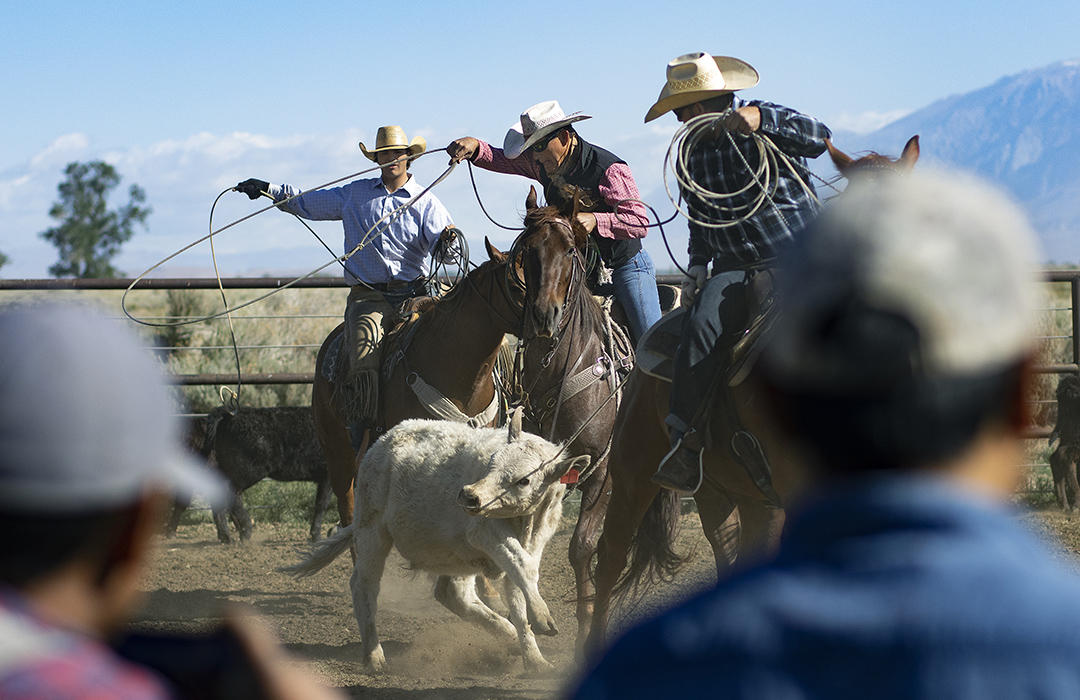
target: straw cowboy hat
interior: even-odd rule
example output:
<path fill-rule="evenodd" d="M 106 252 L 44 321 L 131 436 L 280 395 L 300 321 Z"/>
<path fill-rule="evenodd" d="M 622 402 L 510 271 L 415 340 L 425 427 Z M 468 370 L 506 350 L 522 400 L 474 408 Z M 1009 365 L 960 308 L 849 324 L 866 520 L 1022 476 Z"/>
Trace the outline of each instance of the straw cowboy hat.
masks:
<path fill-rule="evenodd" d="M 672 110 L 714 97 L 755 86 L 759 80 L 758 72 L 749 64 L 739 59 L 725 56 L 711 56 L 703 51 L 679 56 L 667 64 L 667 80 L 656 103 L 648 111 L 643 120 L 647 123 Z"/>
<path fill-rule="evenodd" d="M 503 151 L 507 158 L 514 159 L 535 143 L 547 135 L 569 124 L 592 117 L 578 112 L 566 115 L 557 101 L 550 100 L 533 105 L 520 115 L 519 121 L 511 125 L 504 139 Z"/>
<path fill-rule="evenodd" d="M 396 125 L 390 125 L 378 128 L 376 139 L 376 147 L 370 150 L 366 148 L 363 142 L 359 142 L 359 148 L 368 159 L 377 162 L 377 153 L 381 151 L 403 149 L 408 151 L 409 156 L 416 156 L 426 150 L 426 139 L 420 136 L 415 137 L 411 142 L 407 140 L 405 133 L 401 127 Z"/>

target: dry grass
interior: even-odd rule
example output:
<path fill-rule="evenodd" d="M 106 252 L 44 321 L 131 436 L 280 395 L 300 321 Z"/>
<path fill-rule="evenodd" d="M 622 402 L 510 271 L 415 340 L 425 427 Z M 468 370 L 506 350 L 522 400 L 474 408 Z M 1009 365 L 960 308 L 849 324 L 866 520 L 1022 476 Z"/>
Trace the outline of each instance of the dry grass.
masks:
<path fill-rule="evenodd" d="M 318 345 L 341 320 L 346 294 L 344 289 L 284 290 L 233 314 L 237 346 L 259 346 L 240 350 L 240 364 L 243 374 L 312 372 Z M 148 327 L 124 320 L 120 291 L 50 291 L 46 292 L 9 292 L 0 298 L 0 303 L 19 301 L 80 301 L 94 305 L 134 327 L 146 338 L 147 346 L 161 348 L 156 354 L 173 374 L 236 373 L 236 363 L 227 319 L 221 318 L 182 326 Z M 220 292 L 213 290 L 136 290 L 128 296 L 128 310 L 139 319 L 159 323 L 210 315 L 223 310 Z M 1046 288 L 1046 307 L 1039 320 L 1041 339 L 1037 361 L 1041 364 L 1071 363 L 1071 297 L 1069 283 L 1048 283 Z M 1047 460 L 1050 450 L 1047 439 L 1029 440 L 1027 452 L 1028 474 L 1023 490 L 1031 501 L 1049 500 L 1052 489 Z M 311 399 L 309 385 L 244 386 L 240 392 L 243 406 L 307 405 Z M 1039 374 L 1032 388 L 1033 414 L 1037 426 L 1052 426 L 1056 418 L 1055 394 L 1059 375 Z M 220 404 L 219 387 L 178 387 L 178 412 L 203 413 Z M 265 294 L 269 290 L 225 290 L 231 308 Z M 269 347 L 311 345 L 316 347 Z"/>

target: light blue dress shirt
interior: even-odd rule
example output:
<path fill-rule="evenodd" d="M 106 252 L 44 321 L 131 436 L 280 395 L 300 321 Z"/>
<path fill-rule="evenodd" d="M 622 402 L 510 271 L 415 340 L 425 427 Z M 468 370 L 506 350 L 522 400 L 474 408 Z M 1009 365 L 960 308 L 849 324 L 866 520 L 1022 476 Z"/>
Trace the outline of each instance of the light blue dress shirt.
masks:
<path fill-rule="evenodd" d="M 385 220 L 373 231 L 377 222 L 422 192 L 423 188 L 411 174 L 406 183 L 393 193 L 387 191 L 380 178 L 358 180 L 340 187 L 313 191 L 283 204 L 280 208 L 303 218 L 313 220 L 342 220 L 344 230 L 344 252 L 350 252 L 367 237 L 367 243 L 347 260 L 345 278 L 351 285 L 359 280 L 371 284 L 380 284 L 392 281 L 410 281 L 427 273 L 424 266 L 442 231 L 453 222 L 449 213 L 439 199 L 429 192 L 404 211 L 388 225 Z M 303 191 L 290 185 L 270 184 L 269 193 L 278 203 Z"/>

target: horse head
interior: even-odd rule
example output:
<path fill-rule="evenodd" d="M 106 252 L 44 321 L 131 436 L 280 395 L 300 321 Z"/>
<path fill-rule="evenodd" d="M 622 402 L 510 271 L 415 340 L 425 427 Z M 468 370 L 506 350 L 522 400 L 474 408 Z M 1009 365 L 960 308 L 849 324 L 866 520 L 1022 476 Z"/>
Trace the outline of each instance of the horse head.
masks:
<path fill-rule="evenodd" d="M 914 135 L 907 142 L 899 158 L 893 159 L 875 152 L 871 152 L 858 158 L 853 158 L 839 150 L 826 138 L 826 145 L 830 156 L 838 172 L 849 180 L 856 176 L 872 175 L 876 171 L 908 172 L 913 168 L 920 155 L 919 135 Z"/>
<path fill-rule="evenodd" d="M 543 337 L 552 338 L 558 334 L 565 306 L 571 294 L 575 275 L 583 276 L 584 272 L 579 251 L 586 245 L 588 234 L 576 220 L 577 198 L 571 212 L 561 212 L 552 206 L 538 207 L 536 189 L 531 186 L 526 201 L 525 229 L 515 242 L 512 254 L 522 273 L 525 293 L 525 308 L 523 330 L 523 338 Z"/>

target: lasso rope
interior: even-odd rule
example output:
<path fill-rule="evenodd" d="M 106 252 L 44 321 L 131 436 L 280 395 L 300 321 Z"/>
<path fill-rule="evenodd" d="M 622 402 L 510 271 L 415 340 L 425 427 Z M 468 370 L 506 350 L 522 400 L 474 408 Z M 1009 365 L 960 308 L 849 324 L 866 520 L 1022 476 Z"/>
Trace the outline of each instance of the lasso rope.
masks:
<path fill-rule="evenodd" d="M 715 140 L 720 123 L 730 115 L 730 111 L 698 115 L 688 120 L 676 131 L 665 155 L 663 175 L 666 194 L 678 212 L 694 223 L 709 228 L 726 228 L 738 225 L 750 219 L 766 204 L 772 207 L 786 224 L 786 220 L 772 198 L 778 186 L 781 166 L 786 167 L 796 181 L 815 202 L 820 203 L 812 188 L 803 180 L 794 161 L 778 147 L 767 135 L 756 131 L 749 134 L 758 150 L 758 165 L 755 169 L 748 163 L 727 128 L 721 130 L 751 176 L 744 185 L 733 192 L 714 192 L 695 181 L 690 173 L 687 162 L 691 153 L 699 148 L 703 140 Z M 692 193 L 715 209 L 734 217 L 720 221 L 699 218 L 681 207 L 681 192 Z M 680 195 L 677 199 L 670 190 L 669 169 L 679 185 Z M 735 198 L 747 199 L 744 203 L 732 203 Z M 749 194 L 756 187 L 757 195 Z"/>
<path fill-rule="evenodd" d="M 121 299 L 122 312 L 133 322 L 152 327 L 176 327 L 204 322 L 224 316 L 228 319 L 237 372 L 237 387 L 235 391 L 223 386 L 218 392 L 222 402 L 230 413 L 235 414 L 238 407 L 242 381 L 238 346 L 232 321 L 232 312 L 252 305 L 294 286 L 299 282 L 312 277 L 337 262 L 344 270 L 346 261 L 380 236 L 400 216 L 454 170 L 456 163 L 451 163 L 443 173 L 417 195 L 383 216 L 368 229 L 354 248 L 343 256 L 337 256 L 312 228 L 295 215 L 335 258 L 301 276 L 297 277 L 267 293 L 236 306 L 230 306 L 226 296 L 218 267 L 214 245 L 214 236 L 264 212 L 304 195 L 382 168 L 386 165 L 446 150 L 438 149 L 414 156 L 404 155 L 387 164 L 377 165 L 306 190 L 235 220 L 216 230 L 213 229 L 213 216 L 217 203 L 223 195 L 235 188 L 225 189 L 216 197 L 211 207 L 209 233 L 161 260 L 137 276 L 126 289 Z M 127 308 L 127 297 L 136 285 L 157 268 L 205 241 L 209 241 L 215 276 L 224 306 L 224 311 L 200 317 L 159 322 L 138 318 Z M 459 234 L 460 246 L 457 260 L 468 264 L 467 244 Z M 437 270 L 434 262 L 430 270 L 433 276 Z"/>

